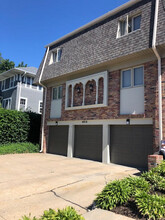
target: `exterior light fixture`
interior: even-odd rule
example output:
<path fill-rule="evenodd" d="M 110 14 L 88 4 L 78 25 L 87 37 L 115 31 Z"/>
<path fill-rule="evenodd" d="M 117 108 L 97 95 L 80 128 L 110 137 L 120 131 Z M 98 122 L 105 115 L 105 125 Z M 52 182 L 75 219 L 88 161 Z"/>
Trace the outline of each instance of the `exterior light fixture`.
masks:
<path fill-rule="evenodd" d="M 130 125 L 130 119 L 126 119 L 126 125 Z"/>
<path fill-rule="evenodd" d="M 93 84 L 90 84 L 89 87 L 90 91 L 93 92 Z"/>

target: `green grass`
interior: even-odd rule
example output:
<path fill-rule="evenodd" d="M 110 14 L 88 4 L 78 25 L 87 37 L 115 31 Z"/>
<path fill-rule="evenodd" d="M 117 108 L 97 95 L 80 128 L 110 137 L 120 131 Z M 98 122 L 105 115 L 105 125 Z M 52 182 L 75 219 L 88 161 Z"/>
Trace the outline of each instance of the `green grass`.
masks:
<path fill-rule="evenodd" d="M 35 145 L 31 143 L 25 142 L 21 143 L 12 143 L 4 145 L 1 145 L 0 148 L 0 155 L 11 154 L 27 153 L 35 153 L 39 152 L 39 145 L 37 144 Z"/>

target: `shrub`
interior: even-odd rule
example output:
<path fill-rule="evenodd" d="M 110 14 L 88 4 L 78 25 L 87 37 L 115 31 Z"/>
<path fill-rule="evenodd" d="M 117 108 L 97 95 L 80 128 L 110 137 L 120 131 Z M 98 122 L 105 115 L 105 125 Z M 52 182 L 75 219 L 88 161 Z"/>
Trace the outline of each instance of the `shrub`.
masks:
<path fill-rule="evenodd" d="M 70 207 L 68 207 L 62 210 L 58 209 L 58 211 L 57 212 L 51 209 L 48 210 L 50 211 L 45 211 L 43 216 L 39 219 L 41 220 L 45 220 L 49 219 L 56 220 L 84 220 L 84 218 L 80 215 L 78 215 L 74 208 Z"/>
<path fill-rule="evenodd" d="M 159 173 L 158 173 L 153 170 L 148 171 L 150 172 L 146 172 L 142 174 L 143 179 L 144 178 L 152 185 L 153 189 L 163 191 L 165 191 L 165 178 L 159 175 Z"/>
<path fill-rule="evenodd" d="M 28 113 L 21 112 L 14 110 L 9 110 L 1 108 L 0 109 L 0 145 L 13 142 L 23 142 L 27 141 L 28 134 L 29 130 L 29 118 L 27 114 Z"/>
<path fill-rule="evenodd" d="M 131 187 L 129 187 L 128 181 L 122 180 L 115 180 L 106 185 L 102 192 L 99 194 L 98 194 L 96 199 L 95 200 L 96 205 L 99 209 L 100 208 L 107 210 L 111 210 L 118 205 L 121 205 L 127 202 L 129 199 L 131 195 Z"/>
<path fill-rule="evenodd" d="M 39 147 L 38 143 L 37 145 L 35 145 L 31 143 L 26 143 L 26 142 L 24 143 L 13 143 L 1 146 L 0 147 L 0 155 L 7 154 L 23 153 L 32 153 L 39 152 Z"/>
<path fill-rule="evenodd" d="M 60 210 L 59 208 L 57 212 L 55 210 L 51 209 L 44 211 L 44 214 L 38 219 L 34 217 L 33 218 L 33 219 L 30 218 L 30 215 L 29 217 L 25 216 L 22 217 L 22 220 L 86 220 L 80 215 L 78 214 L 77 213 L 74 208 L 70 207 L 67 207 L 67 208 Z"/>
<path fill-rule="evenodd" d="M 144 178 L 140 177 L 130 177 L 123 179 L 128 182 L 128 184 L 131 189 L 131 195 L 134 196 L 137 190 L 140 191 L 138 190 L 142 191 L 149 192 L 150 188 L 150 185 Z"/>
<path fill-rule="evenodd" d="M 152 169 L 152 172 L 157 173 L 161 176 L 165 177 L 165 161 L 162 161 L 161 164 L 160 164 L 156 167 Z"/>
<path fill-rule="evenodd" d="M 147 194 L 147 193 L 143 191 L 140 191 L 135 194 L 135 201 L 139 210 L 143 216 L 145 216 L 149 218 L 150 219 L 159 219 L 165 217 L 165 197 L 162 197 L 157 195 L 153 195 Z"/>

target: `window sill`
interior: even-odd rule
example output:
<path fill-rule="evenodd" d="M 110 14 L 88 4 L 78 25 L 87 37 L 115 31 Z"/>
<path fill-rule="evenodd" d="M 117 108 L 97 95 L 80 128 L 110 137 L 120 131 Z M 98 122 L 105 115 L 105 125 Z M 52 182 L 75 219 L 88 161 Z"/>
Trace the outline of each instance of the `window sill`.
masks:
<path fill-rule="evenodd" d="M 107 105 L 103 104 L 95 104 L 93 105 L 86 105 L 82 106 L 68 107 L 64 109 L 67 110 L 74 110 L 85 109 L 96 108 L 103 107 L 107 107 Z"/>
<path fill-rule="evenodd" d="M 141 31 L 141 29 L 137 29 L 137 30 L 131 32 L 121 36 L 117 37 L 116 38 L 116 39 L 120 39 L 124 37 L 128 36 L 139 31 Z"/>

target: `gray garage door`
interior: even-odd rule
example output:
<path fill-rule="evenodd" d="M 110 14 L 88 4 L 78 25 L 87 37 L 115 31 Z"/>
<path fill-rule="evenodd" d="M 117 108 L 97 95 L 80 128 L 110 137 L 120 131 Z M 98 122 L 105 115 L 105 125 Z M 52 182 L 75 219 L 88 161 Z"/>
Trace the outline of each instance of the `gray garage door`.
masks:
<path fill-rule="evenodd" d="M 49 132 L 48 149 L 48 153 L 56 154 L 61 155 L 67 156 L 68 139 L 68 126 L 50 126 L 49 128 Z"/>
<path fill-rule="evenodd" d="M 74 152 L 74 156 L 79 158 L 93 160 L 98 161 L 102 161 L 102 126 L 96 126 L 90 125 L 88 126 L 75 126 L 75 141 Z"/>
<path fill-rule="evenodd" d="M 111 162 L 113 163 L 131 166 L 136 167 L 147 167 L 147 157 L 148 155 L 153 153 L 153 133 L 152 126 L 148 125 L 144 126 L 139 125 L 141 126 L 111 126 L 110 129 L 110 148 Z"/>

